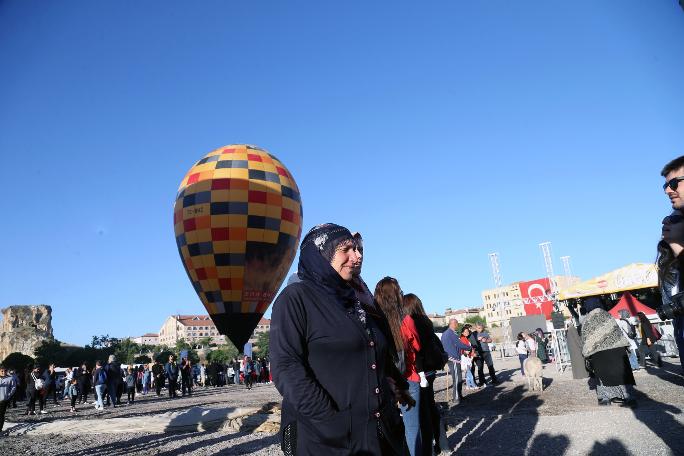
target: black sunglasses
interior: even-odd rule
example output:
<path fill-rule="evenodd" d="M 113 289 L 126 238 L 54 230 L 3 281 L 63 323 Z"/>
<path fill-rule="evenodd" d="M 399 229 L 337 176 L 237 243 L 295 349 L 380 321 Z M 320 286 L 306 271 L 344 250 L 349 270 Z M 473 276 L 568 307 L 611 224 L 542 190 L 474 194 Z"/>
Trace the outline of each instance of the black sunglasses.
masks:
<path fill-rule="evenodd" d="M 679 182 L 684 181 L 684 176 L 679 176 L 681 177 L 676 177 L 668 181 L 664 184 L 663 185 L 663 190 L 664 190 L 669 186 L 671 190 L 676 191 L 678 187 L 679 183 Z"/>

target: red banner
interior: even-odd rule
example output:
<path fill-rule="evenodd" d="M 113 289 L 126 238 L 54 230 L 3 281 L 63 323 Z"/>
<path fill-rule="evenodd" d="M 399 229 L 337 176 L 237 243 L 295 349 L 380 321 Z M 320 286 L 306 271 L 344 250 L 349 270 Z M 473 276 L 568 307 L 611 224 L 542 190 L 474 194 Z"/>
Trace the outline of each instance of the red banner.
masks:
<path fill-rule="evenodd" d="M 543 314 L 547 320 L 550 320 L 553 309 L 553 303 L 550 296 L 551 292 L 548 277 L 527 282 L 521 282 L 519 285 L 526 315 L 534 315 Z"/>

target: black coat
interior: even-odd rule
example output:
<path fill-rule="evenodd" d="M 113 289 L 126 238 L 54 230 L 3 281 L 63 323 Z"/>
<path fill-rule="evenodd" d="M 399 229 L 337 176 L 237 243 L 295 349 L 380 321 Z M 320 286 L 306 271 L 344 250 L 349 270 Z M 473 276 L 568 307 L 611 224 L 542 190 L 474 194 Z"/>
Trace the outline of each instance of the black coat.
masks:
<path fill-rule="evenodd" d="M 384 433 L 386 441 L 393 447 L 391 454 L 403 454 L 404 442 L 404 428 L 386 378 L 391 359 L 387 356 L 387 340 L 372 318 L 367 318 L 367 325 L 374 338 L 369 336 L 352 307 L 346 307 L 304 281 L 288 285 L 274 303 L 270 332 L 270 355 L 273 380 L 283 399 L 281 429 L 285 441 L 291 425 L 296 426 L 297 455 L 382 455 L 378 427 Z"/>

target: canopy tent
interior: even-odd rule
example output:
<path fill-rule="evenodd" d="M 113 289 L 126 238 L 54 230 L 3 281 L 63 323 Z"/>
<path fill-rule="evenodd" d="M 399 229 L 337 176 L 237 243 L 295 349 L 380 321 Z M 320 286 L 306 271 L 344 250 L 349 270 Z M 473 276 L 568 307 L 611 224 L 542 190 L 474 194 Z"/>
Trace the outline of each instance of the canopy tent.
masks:
<path fill-rule="evenodd" d="M 559 300 L 573 299 L 615 293 L 620 293 L 625 291 L 656 287 L 658 286 L 657 271 L 654 264 L 634 263 L 616 270 L 560 290 L 558 297 Z"/>
<path fill-rule="evenodd" d="M 639 312 L 643 312 L 646 316 L 656 314 L 655 310 L 643 304 L 630 293 L 625 291 L 624 293 L 618 302 L 609 312 L 614 318 L 620 319 L 619 310 L 627 310 L 631 316 L 635 316 Z"/>

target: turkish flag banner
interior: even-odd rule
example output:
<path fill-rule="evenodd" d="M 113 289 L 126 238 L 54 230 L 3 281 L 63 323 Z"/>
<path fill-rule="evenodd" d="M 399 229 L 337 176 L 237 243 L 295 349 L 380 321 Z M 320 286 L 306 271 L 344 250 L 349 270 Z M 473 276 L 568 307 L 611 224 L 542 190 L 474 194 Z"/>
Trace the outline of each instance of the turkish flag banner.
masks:
<path fill-rule="evenodd" d="M 520 289 L 526 315 L 534 315 L 543 314 L 547 320 L 551 320 L 551 314 L 553 311 L 553 303 L 551 296 L 550 284 L 548 277 L 527 282 L 520 282 Z"/>

